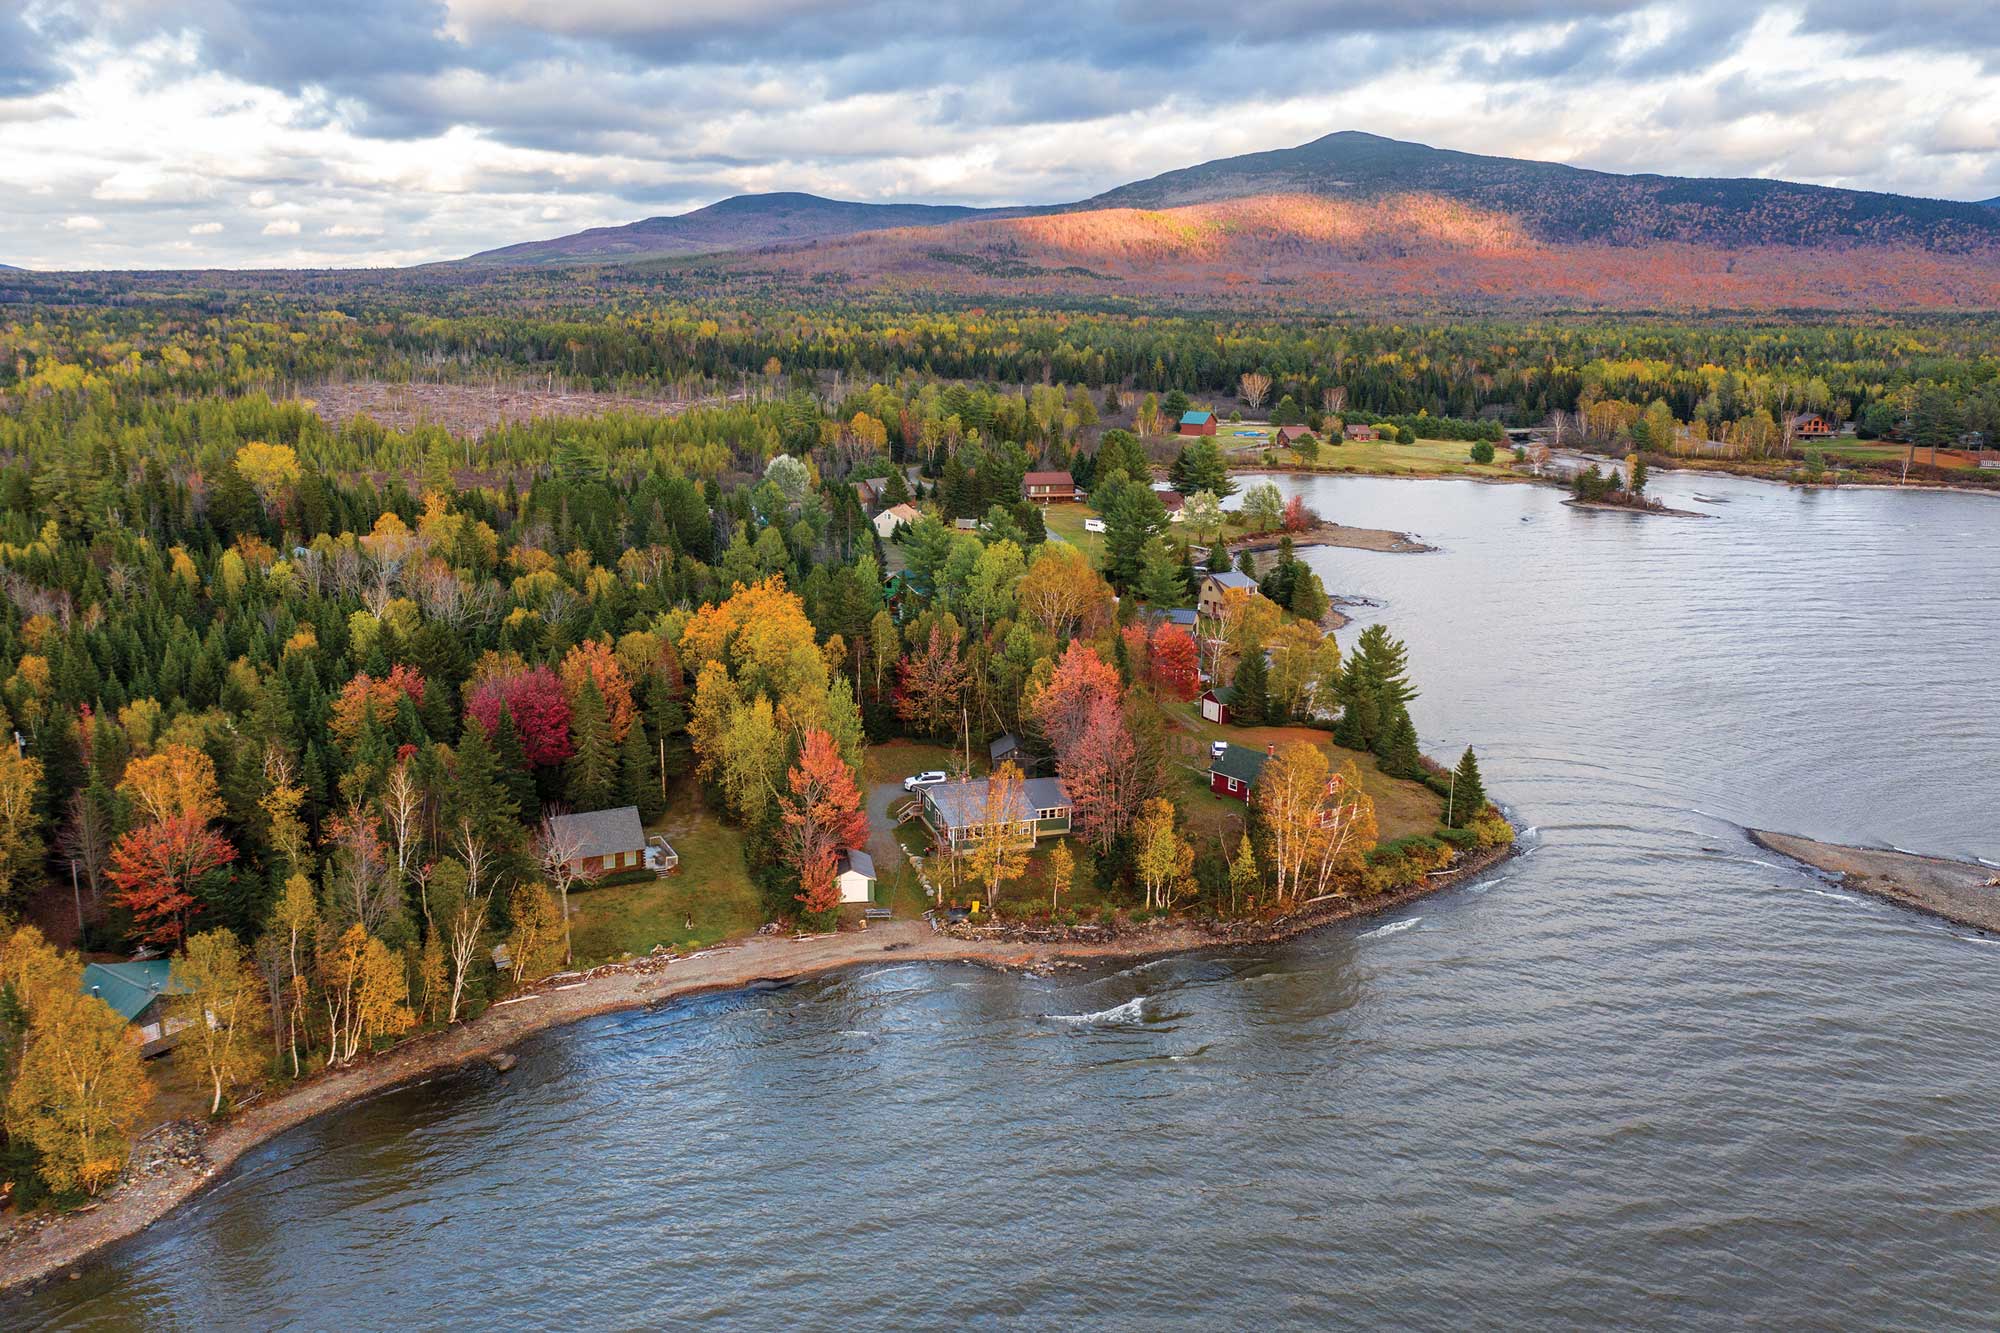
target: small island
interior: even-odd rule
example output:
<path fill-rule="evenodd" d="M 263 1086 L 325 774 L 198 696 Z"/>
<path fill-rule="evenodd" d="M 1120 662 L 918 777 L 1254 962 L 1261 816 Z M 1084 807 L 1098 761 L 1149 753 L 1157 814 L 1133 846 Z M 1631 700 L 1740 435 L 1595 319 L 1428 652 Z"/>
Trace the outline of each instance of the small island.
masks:
<path fill-rule="evenodd" d="M 1794 835 L 1751 829 L 1747 835 L 1758 845 L 1838 879 L 1843 887 L 1876 896 L 1957 924 L 1988 932 L 2000 932 L 2000 870 L 1984 865 L 1885 849 L 1865 848 L 1826 843 Z"/>

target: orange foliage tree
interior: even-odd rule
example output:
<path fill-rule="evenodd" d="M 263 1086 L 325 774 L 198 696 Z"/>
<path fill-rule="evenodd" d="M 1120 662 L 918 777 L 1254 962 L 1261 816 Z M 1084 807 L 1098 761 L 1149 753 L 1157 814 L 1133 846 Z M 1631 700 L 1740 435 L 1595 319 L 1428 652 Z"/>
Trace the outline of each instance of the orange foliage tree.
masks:
<path fill-rule="evenodd" d="M 421 706 L 427 684 L 420 671 L 399 663 L 382 679 L 375 679 L 365 672 L 359 673 L 346 683 L 332 705 L 328 726 L 330 731 L 343 746 L 349 746 L 358 738 L 371 711 L 378 725 L 386 727 L 395 719 L 402 698 L 406 696 Z"/>
<path fill-rule="evenodd" d="M 827 912 L 838 905 L 835 868 L 840 849 L 861 844 L 867 837 L 868 823 L 854 775 L 828 732 L 815 728 L 806 730 L 799 757 L 788 773 L 789 796 L 780 798 L 783 809 L 781 842 L 786 862 L 800 875 L 801 891 L 796 897 L 808 913 Z"/>
<path fill-rule="evenodd" d="M 143 819 L 154 824 L 184 817 L 203 824 L 223 813 L 214 763 L 204 751 L 182 744 L 168 744 L 157 753 L 133 759 L 127 765 L 119 788 L 132 799 Z"/>
<path fill-rule="evenodd" d="M 608 637 L 603 639 L 585 640 L 572 647 L 561 662 L 560 677 L 573 710 L 586 681 L 594 682 L 604 705 L 612 739 L 622 743 L 638 715 L 630 681 Z"/>

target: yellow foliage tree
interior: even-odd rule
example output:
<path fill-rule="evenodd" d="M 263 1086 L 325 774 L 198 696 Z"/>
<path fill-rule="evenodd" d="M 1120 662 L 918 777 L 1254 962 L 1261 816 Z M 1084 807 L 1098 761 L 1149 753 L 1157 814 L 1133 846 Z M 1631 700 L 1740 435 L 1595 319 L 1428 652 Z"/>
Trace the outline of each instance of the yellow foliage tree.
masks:
<path fill-rule="evenodd" d="M 131 1131 L 152 1095 L 125 1020 L 100 999 L 78 993 L 73 986 L 45 995 L 28 1032 L 27 1049 L 8 1096 L 8 1125 L 40 1153 L 39 1174 L 58 1192 L 80 1187 L 93 1194 L 118 1177 L 129 1157 Z"/>
<path fill-rule="evenodd" d="M 219 928 L 189 938 L 184 954 L 173 961 L 172 974 L 179 993 L 172 993 L 168 1005 L 170 1020 L 177 1020 L 183 1033 L 180 1050 L 196 1054 L 212 1088 L 211 1114 L 219 1113 L 226 1091 L 256 1075 L 262 1062 L 258 1047 L 270 1017 L 262 983 L 233 932 Z"/>
<path fill-rule="evenodd" d="M 130 797 L 148 822 L 157 823 L 179 818 L 192 818 L 204 823 L 224 813 L 213 762 L 204 751 L 182 743 L 164 745 L 157 753 L 130 760 L 118 788 Z"/>
<path fill-rule="evenodd" d="M 996 902 L 1003 884 L 1024 874 L 1032 838 L 1023 840 L 1018 827 L 1024 810 L 1030 818 L 1033 812 L 1026 807 L 1021 770 L 1010 759 L 989 780 L 979 825 L 973 830 L 966 849 L 965 873 L 981 890 L 989 907 Z"/>

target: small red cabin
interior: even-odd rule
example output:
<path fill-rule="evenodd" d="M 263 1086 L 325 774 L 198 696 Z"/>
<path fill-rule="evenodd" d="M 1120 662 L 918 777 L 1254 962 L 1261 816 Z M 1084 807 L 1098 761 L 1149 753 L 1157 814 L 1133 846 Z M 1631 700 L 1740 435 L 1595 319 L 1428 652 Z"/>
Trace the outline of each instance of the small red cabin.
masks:
<path fill-rule="evenodd" d="M 1212 412 L 1196 409 L 1191 409 L 1183 414 L 1178 427 L 1178 434 L 1185 436 L 1215 436 L 1218 429 L 1216 417 Z"/>

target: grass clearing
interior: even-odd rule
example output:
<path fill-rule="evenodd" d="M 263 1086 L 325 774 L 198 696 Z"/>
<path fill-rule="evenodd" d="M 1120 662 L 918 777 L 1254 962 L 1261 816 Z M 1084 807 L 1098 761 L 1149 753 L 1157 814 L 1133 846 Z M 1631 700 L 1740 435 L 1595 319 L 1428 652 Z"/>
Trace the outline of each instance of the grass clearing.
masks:
<path fill-rule="evenodd" d="M 1099 565 L 1104 549 L 1104 535 L 1085 531 L 1084 524 L 1086 519 L 1100 517 L 1095 510 L 1082 503 L 1060 503 L 1047 505 L 1043 511 L 1044 524 L 1049 533 L 1083 550 L 1091 559 L 1093 565 Z"/>
<path fill-rule="evenodd" d="M 681 784 L 667 813 L 647 831 L 664 833 L 680 857 L 680 870 L 662 879 L 634 884 L 571 890 L 572 944 L 577 966 L 586 966 L 649 953 L 656 944 L 694 948 L 754 932 L 764 919 L 763 904 L 745 869 L 742 835 L 703 805 L 696 785 Z"/>

